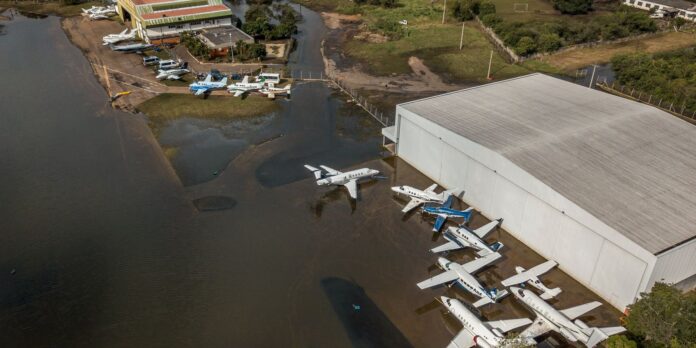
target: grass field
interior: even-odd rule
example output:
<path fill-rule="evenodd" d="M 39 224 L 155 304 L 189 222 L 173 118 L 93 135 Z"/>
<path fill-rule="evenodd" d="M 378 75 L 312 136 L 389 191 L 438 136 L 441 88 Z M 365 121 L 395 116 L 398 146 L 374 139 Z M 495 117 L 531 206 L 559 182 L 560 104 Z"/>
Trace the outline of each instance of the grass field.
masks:
<path fill-rule="evenodd" d="M 423 59 L 425 63 L 432 71 L 441 75 L 447 80 L 483 81 L 486 77 L 490 52 L 492 47 L 473 22 L 465 25 L 463 50 L 459 51 L 459 43 L 461 32 L 461 26 L 453 24 L 425 24 L 411 27 L 410 35 L 401 39 L 384 43 L 371 43 L 353 40 L 348 43 L 345 52 L 351 57 L 363 62 L 368 72 L 375 75 L 406 74 L 413 72 L 408 63 L 408 57 L 414 56 Z M 516 65 L 507 64 L 498 54 L 494 52 L 492 68 L 494 78 L 503 78 L 521 75 L 530 72 L 526 68 Z"/>
<path fill-rule="evenodd" d="M 207 99 L 189 94 L 162 94 L 137 106 L 138 111 L 145 113 L 149 117 L 151 121 L 164 121 L 184 117 L 213 118 L 224 119 L 242 117 L 250 117 L 269 113 L 279 108 L 278 104 L 268 98 L 259 96 L 249 96 L 243 99 L 226 96 L 209 96 Z"/>
<path fill-rule="evenodd" d="M 693 33 L 673 32 L 666 32 L 649 38 L 636 40 L 617 44 L 605 45 L 589 48 L 579 49 L 566 51 L 543 58 L 543 62 L 564 71 L 568 72 L 594 64 L 599 64 L 609 62 L 613 56 L 619 54 L 639 52 L 650 53 L 669 51 L 696 45 L 696 37 Z"/>
<path fill-rule="evenodd" d="M 41 14 L 52 14 L 63 17 L 67 17 L 80 15 L 82 13 L 81 8 L 89 8 L 93 6 L 101 6 L 104 4 L 100 1 L 92 1 L 83 3 L 76 5 L 63 5 L 57 1 L 46 2 L 38 3 L 34 1 L 0 1 L 0 8 L 15 8 L 21 11 L 26 11 Z"/>

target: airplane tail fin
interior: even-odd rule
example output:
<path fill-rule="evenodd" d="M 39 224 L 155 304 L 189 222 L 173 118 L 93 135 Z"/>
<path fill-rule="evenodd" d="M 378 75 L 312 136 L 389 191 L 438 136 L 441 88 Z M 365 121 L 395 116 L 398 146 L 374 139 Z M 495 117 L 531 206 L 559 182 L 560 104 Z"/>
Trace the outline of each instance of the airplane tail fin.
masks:
<path fill-rule="evenodd" d="M 585 344 L 588 348 L 592 348 L 601 342 L 605 340 L 610 336 L 616 334 L 626 331 L 625 327 L 610 327 L 598 328 L 594 327 L 585 329 L 582 330 L 590 336 Z M 580 320 L 576 320 L 576 323 Z"/>
<path fill-rule="evenodd" d="M 312 166 L 308 165 L 304 165 L 304 167 L 313 172 L 315 179 L 319 180 L 319 179 L 323 178 L 323 174 L 321 170 Z"/>
<path fill-rule="evenodd" d="M 540 297 L 545 300 L 548 300 L 555 297 L 562 292 L 562 289 L 560 287 L 556 287 L 558 288 L 550 289 L 542 294 L 541 295 Z"/>
<path fill-rule="evenodd" d="M 495 302 L 496 302 L 500 299 L 508 295 L 508 291 L 504 289 L 500 291 L 496 288 L 492 288 L 487 290 L 487 293 L 490 298 Z"/>
<path fill-rule="evenodd" d="M 504 244 L 500 242 L 496 242 L 491 244 L 490 243 L 489 248 L 490 250 L 485 249 L 479 250 L 479 251 L 475 253 L 479 256 L 484 256 L 490 254 L 492 250 L 494 253 L 499 251 L 499 250 L 503 248 Z"/>

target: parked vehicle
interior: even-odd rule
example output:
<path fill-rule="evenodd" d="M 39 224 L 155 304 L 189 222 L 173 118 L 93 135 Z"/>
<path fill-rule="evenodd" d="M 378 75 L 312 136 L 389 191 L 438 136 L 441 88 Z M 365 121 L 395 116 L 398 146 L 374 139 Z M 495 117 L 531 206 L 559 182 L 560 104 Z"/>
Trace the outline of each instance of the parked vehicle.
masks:
<path fill-rule="evenodd" d="M 160 59 L 158 57 L 154 56 L 146 56 L 144 57 L 143 58 L 143 64 L 146 66 L 156 65 L 160 63 Z"/>
<path fill-rule="evenodd" d="M 163 61 L 159 61 L 159 70 L 166 70 L 179 68 L 179 62 L 174 60 L 161 60 Z"/>

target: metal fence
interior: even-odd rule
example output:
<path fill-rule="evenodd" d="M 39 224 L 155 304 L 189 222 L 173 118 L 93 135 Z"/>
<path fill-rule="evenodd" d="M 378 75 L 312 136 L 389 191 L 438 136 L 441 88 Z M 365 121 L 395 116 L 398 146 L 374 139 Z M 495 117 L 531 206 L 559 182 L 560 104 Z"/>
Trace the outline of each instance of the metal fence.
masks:
<path fill-rule="evenodd" d="M 597 87 L 610 93 L 618 95 L 651 105 L 665 111 L 680 117 L 692 123 L 696 123 L 696 110 L 692 110 L 687 108 L 689 100 L 685 98 L 666 98 L 657 96 L 637 90 L 634 88 L 621 85 L 615 81 L 609 84 L 606 80 L 599 80 L 596 84 Z"/>

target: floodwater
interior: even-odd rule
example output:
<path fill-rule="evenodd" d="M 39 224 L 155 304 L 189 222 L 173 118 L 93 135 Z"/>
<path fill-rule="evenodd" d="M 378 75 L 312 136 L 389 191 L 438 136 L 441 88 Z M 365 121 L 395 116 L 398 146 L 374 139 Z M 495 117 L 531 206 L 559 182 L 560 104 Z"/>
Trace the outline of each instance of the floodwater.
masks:
<path fill-rule="evenodd" d="M 177 124 L 161 134 L 176 142 L 176 134 L 189 136 L 194 142 L 212 139 L 244 139 L 245 145 L 219 140 L 231 154 L 222 173 L 200 184 L 185 186 L 171 167 L 142 117 L 111 109 L 82 54 L 67 40 L 55 16 L 40 20 L 20 17 L 6 25 L 0 44 L 0 57 L 0 199 L 0 343 L 4 347 L 174 347 L 185 346 L 208 347 L 444 347 L 460 327 L 432 299 L 443 294 L 473 299 L 453 289 L 418 290 L 415 283 L 436 273 L 429 249 L 443 241 L 429 232 L 431 223 L 415 215 L 401 217 L 402 202 L 391 194 L 388 187 L 402 182 L 425 187 L 430 181 L 401 161 L 379 159 L 379 126 L 353 107 L 343 103 L 320 84 L 302 84 L 283 110 L 253 132 L 237 133 L 236 125 Z M 346 190 L 317 187 L 300 165 L 306 163 L 325 164 L 339 168 L 365 166 L 381 170 L 388 178 L 361 185 L 358 203 L 349 201 Z M 490 237 L 506 243 L 505 260 L 479 276 L 488 286 L 513 273 L 513 265 L 531 266 L 543 260 L 500 230 Z M 546 277 L 552 285 L 562 285 L 565 294 L 555 304 L 562 309 L 592 299 L 592 295 L 556 269 Z M 509 298 L 501 305 L 483 310 L 489 320 L 531 315 Z M 312 64 L 318 53 L 306 48 L 296 52 L 297 64 Z M 595 312 L 588 324 L 615 322 L 615 312 Z M 472 252 L 449 254 L 456 262 L 472 258 Z M 190 162 L 212 148 L 193 148 Z M 308 41 L 322 38 L 318 31 L 303 32 Z M 219 163 L 205 160 L 200 163 L 208 171 Z M 302 11 L 307 21 L 319 19 L 307 11 Z M 472 223 L 475 228 L 486 221 L 479 217 Z"/>

